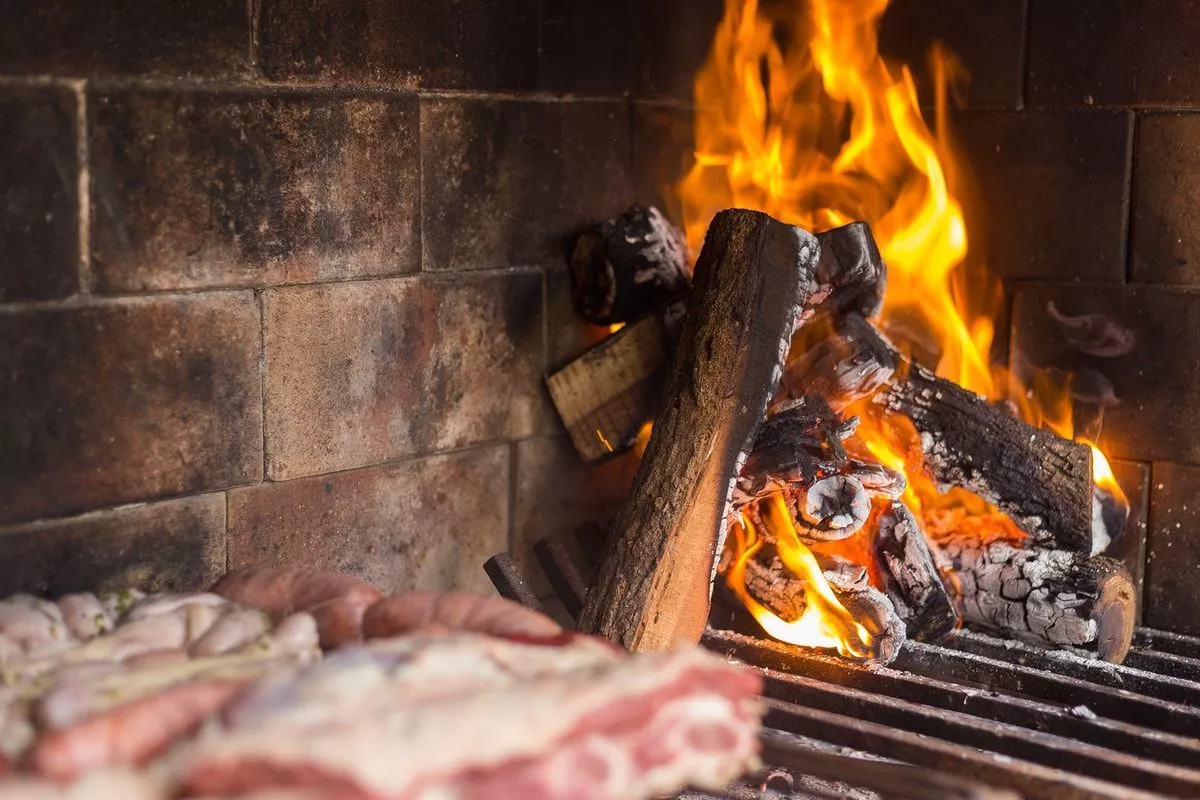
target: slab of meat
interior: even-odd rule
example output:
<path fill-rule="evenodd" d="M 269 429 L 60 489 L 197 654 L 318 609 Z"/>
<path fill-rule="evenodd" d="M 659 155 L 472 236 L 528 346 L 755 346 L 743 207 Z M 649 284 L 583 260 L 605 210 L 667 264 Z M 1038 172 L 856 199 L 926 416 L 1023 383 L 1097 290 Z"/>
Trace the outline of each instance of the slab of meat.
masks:
<path fill-rule="evenodd" d="M 246 790 L 293 786 L 335 791 L 360 800 L 516 800 L 598 800 L 651 797 L 690 785 L 718 789 L 756 763 L 760 679 L 756 674 L 696 649 L 629 656 L 587 637 L 575 637 L 561 645 L 533 644 L 467 633 L 384 640 L 339 652 L 290 679 L 266 682 L 229 707 L 225 727 L 193 744 L 180 755 L 184 785 L 195 794 L 234 794 Z"/>
<path fill-rule="evenodd" d="M 294 612 L 301 611 L 312 614 L 317 622 L 322 647 L 329 648 L 361 640 L 361 623 L 364 612 L 382 597 L 380 592 L 356 578 L 335 572 L 318 572 L 290 568 L 252 567 L 229 573 L 215 585 L 212 591 L 234 602 L 264 610 L 276 621 Z"/>
<path fill-rule="evenodd" d="M 549 617 L 503 598 L 461 593 L 431 591 L 402 593 L 380 600 L 368 609 L 362 620 L 363 635 L 367 638 L 384 638 L 417 631 L 430 632 L 470 631 L 504 637 L 552 637 L 562 634 L 562 628 Z"/>
<path fill-rule="evenodd" d="M 143 774 L 126 770 L 103 770 L 91 774 L 75 782 L 66 785 L 42 779 L 24 778 L 0 781 L 0 800 L 168 800 L 169 795 L 162 782 Z"/>

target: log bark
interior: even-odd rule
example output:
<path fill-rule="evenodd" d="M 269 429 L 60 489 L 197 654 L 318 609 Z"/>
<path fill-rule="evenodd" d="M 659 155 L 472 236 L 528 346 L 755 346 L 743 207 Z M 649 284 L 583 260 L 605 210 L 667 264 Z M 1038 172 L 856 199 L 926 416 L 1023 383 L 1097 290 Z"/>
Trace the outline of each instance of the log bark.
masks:
<path fill-rule="evenodd" d="M 1136 593 L 1132 579 L 1124 565 L 1111 558 L 1061 550 L 1027 547 L 1010 539 L 987 539 L 987 534 L 962 532 L 938 537 L 937 542 L 954 568 L 956 580 L 949 583 L 964 619 L 970 623 L 1042 646 L 1073 646 L 1096 652 L 1101 659 L 1120 664 L 1132 642 Z"/>
<path fill-rule="evenodd" d="M 996 505 L 1041 546 L 1087 554 L 1092 550 L 1092 489 L 1090 448 L 1029 425 L 983 398 L 914 364 L 874 399 L 891 412 L 907 415 L 919 434 L 925 469 L 942 492 L 956 485 Z"/>
<path fill-rule="evenodd" d="M 719 212 L 710 226 L 696 269 L 685 322 L 665 393 L 665 400 L 628 499 L 614 521 L 610 545 L 594 585 L 588 592 L 580 618 L 580 630 L 603 636 L 632 651 L 660 650 L 699 640 L 706 622 L 716 557 L 723 543 L 727 510 L 733 485 L 778 383 L 787 346 L 812 288 L 813 268 L 820 251 L 814 236 L 757 212 L 736 209 Z"/>
<path fill-rule="evenodd" d="M 897 501 L 882 507 L 875 518 L 877 523 L 875 550 L 883 573 L 886 593 L 906 627 L 907 636 L 918 641 L 935 642 L 958 627 L 959 615 L 944 583 L 934 555 L 921 527 L 906 506 Z"/>

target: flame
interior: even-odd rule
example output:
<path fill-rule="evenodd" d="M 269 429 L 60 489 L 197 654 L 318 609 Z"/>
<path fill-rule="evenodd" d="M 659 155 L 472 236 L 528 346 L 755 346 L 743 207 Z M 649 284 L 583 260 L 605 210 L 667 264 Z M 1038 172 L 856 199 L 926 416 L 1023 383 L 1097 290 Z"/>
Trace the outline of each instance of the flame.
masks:
<path fill-rule="evenodd" d="M 778 554 L 786 567 L 794 574 L 804 579 L 806 606 L 800 617 L 793 621 L 785 621 L 753 597 L 746 588 L 745 571 L 747 563 L 764 545 L 750 520 L 741 516 L 730 525 L 738 555 L 726 573 L 726 582 L 768 634 L 781 641 L 813 647 L 835 648 L 846 657 L 865 658 L 870 655 L 874 638 L 866 628 L 855 620 L 834 594 L 813 554 L 800 540 L 782 495 L 776 492 L 762 503 L 763 521 L 775 537 Z"/>
<path fill-rule="evenodd" d="M 695 78 L 695 164 L 677 187 L 689 247 L 697 254 L 712 215 L 727 207 L 754 208 L 810 230 L 823 230 L 857 220 L 869 222 L 889 270 L 881 325 L 911 359 L 935 366 L 938 374 L 993 400 L 1007 402 L 1023 419 L 1070 437 L 1074 434 L 1068 380 L 1049 372 L 1035 374 L 1027 384 L 991 362 L 994 322 L 1003 306 L 1002 288 L 972 253 L 960 197 L 962 172 L 954 155 L 947 122 L 948 86 L 964 73 L 952 56 L 938 47 L 930 54 L 936 87 L 934 132 L 922 117 L 913 75 L 906 65 L 887 62 L 878 52 L 877 28 L 889 0 L 796 0 L 784 14 L 770 14 L 755 0 L 728 0 L 708 57 Z M 800 644 L 837 647 L 854 652 L 852 629 L 824 600 L 824 583 L 807 550 L 796 538 L 787 567 L 814 583 L 814 598 L 801 621 L 785 623 L 736 586 L 755 538 L 753 527 L 743 522 L 741 559 L 736 559 L 731 584 L 771 636 Z M 986 504 L 961 492 L 942 497 L 921 473 L 914 432 L 881 415 L 864 413 L 857 440 L 873 458 L 906 474 L 910 481 L 904 500 L 918 517 L 924 508 L 960 507 L 992 514 Z M 1097 485 L 1116 487 L 1106 459 L 1091 441 Z"/>

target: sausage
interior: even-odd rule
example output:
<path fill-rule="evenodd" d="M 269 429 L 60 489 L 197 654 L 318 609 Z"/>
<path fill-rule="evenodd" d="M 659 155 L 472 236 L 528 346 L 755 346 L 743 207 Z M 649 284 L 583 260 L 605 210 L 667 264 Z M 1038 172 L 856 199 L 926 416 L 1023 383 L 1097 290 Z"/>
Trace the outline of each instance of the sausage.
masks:
<path fill-rule="evenodd" d="M 167 750 L 176 740 L 196 730 L 207 716 L 217 712 L 238 695 L 247 685 L 246 680 L 203 680 L 174 685 L 150 696 L 137 699 L 104 713 L 44 734 L 36 743 L 29 755 L 28 764 L 37 773 L 59 781 L 71 781 L 89 771 L 109 766 L 137 766 Z"/>
<path fill-rule="evenodd" d="M 452 592 L 413 592 L 397 594 L 377 602 L 364 615 L 362 625 L 364 638 L 383 638 L 420 630 L 425 632 L 472 631 L 501 637 L 550 638 L 562 634 L 564 629 L 548 617 L 504 598 Z"/>
<path fill-rule="evenodd" d="M 380 592 L 357 578 L 335 572 L 313 571 L 291 568 L 252 567 L 227 574 L 212 591 L 233 602 L 256 607 L 268 612 L 276 622 L 296 611 L 308 612 L 316 619 L 322 647 L 329 648 L 361 639 L 361 622 L 364 611 L 382 597 Z"/>

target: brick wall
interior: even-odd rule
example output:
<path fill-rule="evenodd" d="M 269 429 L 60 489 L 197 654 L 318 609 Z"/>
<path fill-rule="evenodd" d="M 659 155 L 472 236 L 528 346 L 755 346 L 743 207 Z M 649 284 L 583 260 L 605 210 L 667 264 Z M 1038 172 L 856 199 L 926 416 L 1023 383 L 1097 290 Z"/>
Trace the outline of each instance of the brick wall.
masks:
<path fill-rule="evenodd" d="M 0 456 L 0 592 L 74 590 L 136 583 L 150 589 L 203 587 L 228 567 L 261 561 L 345 569 L 388 587 L 487 587 L 480 565 L 488 555 L 608 514 L 631 478 L 625 461 L 592 472 L 579 465 L 544 394 L 541 375 L 595 337 L 570 310 L 561 250 L 579 224 L 616 213 L 675 175 L 664 160 L 720 4 L 565 0 L 451 0 L 447 2 L 248 0 L 55 0 L 36 4 L 0 0 Z"/>

